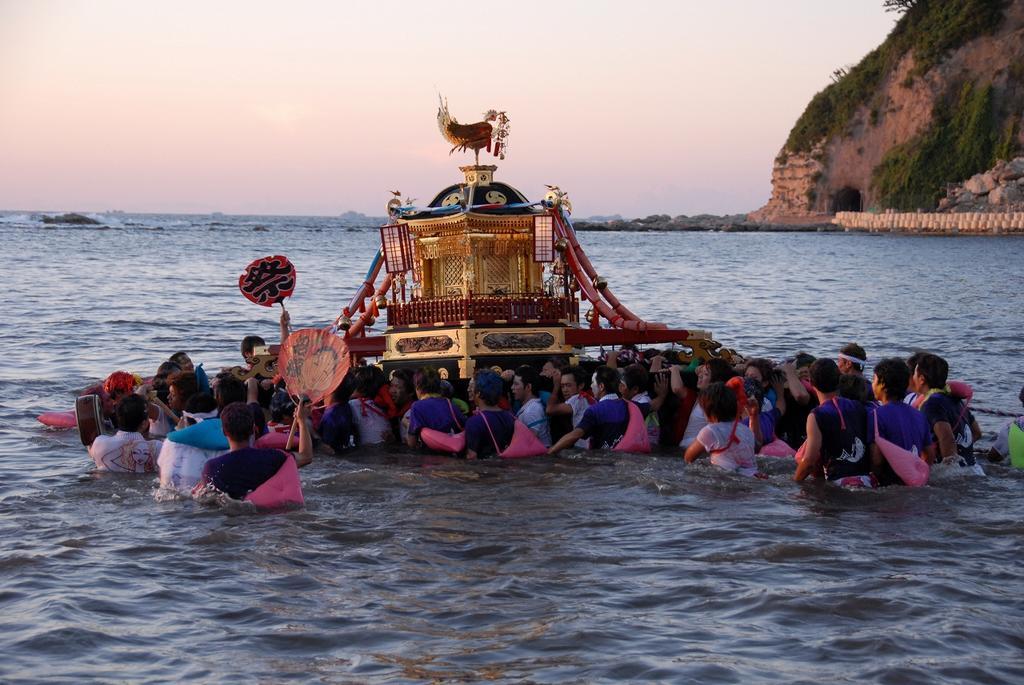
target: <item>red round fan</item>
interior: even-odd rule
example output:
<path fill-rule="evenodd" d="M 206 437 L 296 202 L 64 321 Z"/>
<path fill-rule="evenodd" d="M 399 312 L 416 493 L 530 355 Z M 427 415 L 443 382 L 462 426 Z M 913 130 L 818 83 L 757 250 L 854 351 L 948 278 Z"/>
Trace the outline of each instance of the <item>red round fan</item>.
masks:
<path fill-rule="evenodd" d="M 291 333 L 281 347 L 278 362 L 278 371 L 285 381 L 289 394 L 296 397 L 305 397 L 315 403 L 334 390 L 344 378 L 350 366 L 351 361 L 347 346 L 343 338 L 331 333 L 330 329 L 303 329 Z"/>
<path fill-rule="evenodd" d="M 239 279 L 239 287 L 243 295 L 252 302 L 266 307 L 270 307 L 278 303 L 283 303 L 284 299 L 292 295 L 296 285 L 296 271 L 294 266 L 286 256 L 276 255 L 258 259 L 249 264 Z"/>

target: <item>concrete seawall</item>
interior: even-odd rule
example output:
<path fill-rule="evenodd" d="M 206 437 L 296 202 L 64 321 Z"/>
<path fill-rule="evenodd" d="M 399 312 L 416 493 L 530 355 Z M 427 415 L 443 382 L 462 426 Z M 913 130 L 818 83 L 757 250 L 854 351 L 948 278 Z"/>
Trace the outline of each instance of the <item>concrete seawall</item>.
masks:
<path fill-rule="evenodd" d="M 849 231 L 948 234 L 985 234 L 990 235 L 1011 234 L 1024 235 L 1024 212 L 947 213 L 897 212 L 889 210 L 883 213 L 853 212 L 838 212 L 831 222 Z"/>

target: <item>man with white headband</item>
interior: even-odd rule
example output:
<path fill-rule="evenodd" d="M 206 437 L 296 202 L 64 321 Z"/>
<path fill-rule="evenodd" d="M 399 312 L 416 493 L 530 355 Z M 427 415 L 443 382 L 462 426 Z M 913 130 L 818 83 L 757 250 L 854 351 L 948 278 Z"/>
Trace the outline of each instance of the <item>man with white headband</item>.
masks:
<path fill-rule="evenodd" d="M 850 374 L 859 376 L 863 376 L 864 368 L 867 360 L 867 356 L 863 348 L 856 343 L 849 343 L 841 348 L 837 356 L 837 365 L 841 374 Z"/>

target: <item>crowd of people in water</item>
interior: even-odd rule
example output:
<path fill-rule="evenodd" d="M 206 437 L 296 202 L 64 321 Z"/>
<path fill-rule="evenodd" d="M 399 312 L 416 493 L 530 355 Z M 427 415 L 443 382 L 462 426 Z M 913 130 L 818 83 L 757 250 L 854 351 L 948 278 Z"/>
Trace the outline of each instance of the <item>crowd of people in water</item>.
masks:
<path fill-rule="evenodd" d="M 103 413 L 116 432 L 97 436 L 88 449 L 99 470 L 159 473 L 161 486 L 185 494 L 216 492 L 241 500 L 282 471 L 287 460 L 300 467 L 312 462 L 314 453 L 342 454 L 370 445 L 390 443 L 417 450 L 438 451 L 470 460 L 586 449 L 651 450 L 682 457 L 687 464 L 706 457 L 716 468 L 761 479 L 756 455 L 795 457 L 794 479 L 821 478 L 846 487 L 873 487 L 903 484 L 881 449 L 890 443 L 930 465 L 973 475 L 985 475 L 973 446 L 983 435 L 970 407 L 970 386 L 949 379 L 949 366 L 941 356 L 926 352 L 876 361 L 868 378 L 866 350 L 851 342 L 834 357 L 817 358 L 802 352 L 779 363 L 755 357 L 735 366 L 721 358 L 687 361 L 674 350 L 624 348 L 603 356 L 597 367 L 570 366 L 565 357 L 554 357 L 537 366 L 478 369 L 465 387 L 456 388 L 433 366 L 395 369 L 388 378 L 377 365 L 354 366 L 335 390 L 315 406 L 304 400 L 297 405 L 281 379 L 253 375 L 244 382 L 229 368 L 211 377 L 183 351 L 172 355 L 147 382 L 124 370 L 111 374 L 102 385 Z M 1024 416 L 1005 425 L 987 456 L 993 462 L 1008 458 L 1024 468 Z M 242 340 L 241 353 L 248 366 L 265 341 L 256 335 Z M 288 317 L 281 315 L 282 339 L 288 336 Z"/>

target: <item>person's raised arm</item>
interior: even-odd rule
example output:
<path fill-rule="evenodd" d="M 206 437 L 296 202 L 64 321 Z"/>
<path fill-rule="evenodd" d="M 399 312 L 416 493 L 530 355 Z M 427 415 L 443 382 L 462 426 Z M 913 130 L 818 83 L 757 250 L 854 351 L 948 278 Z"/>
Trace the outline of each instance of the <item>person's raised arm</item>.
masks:
<path fill-rule="evenodd" d="M 802 405 L 806 405 L 810 399 L 810 395 L 796 373 L 796 369 L 794 363 L 786 363 L 780 367 L 785 375 L 785 381 L 786 387 L 797 404 Z"/>
<path fill-rule="evenodd" d="M 549 416 L 562 415 L 571 415 L 573 411 L 572 407 L 565 402 L 561 395 L 561 372 L 557 369 L 553 371 L 551 376 L 553 384 L 553 389 L 548 398 L 546 408 L 546 414 Z"/>
<path fill-rule="evenodd" d="M 290 328 L 290 313 L 282 307 L 282 312 L 279 319 L 280 327 L 280 335 L 281 345 L 284 345 L 289 336 Z"/>
<path fill-rule="evenodd" d="M 785 390 L 787 384 L 785 376 L 781 373 L 773 373 L 772 378 L 772 385 L 776 395 L 775 409 L 779 412 L 778 416 L 783 416 L 786 412 Z"/>
<path fill-rule="evenodd" d="M 665 373 L 658 373 L 654 379 L 655 396 L 651 402 L 651 411 L 658 412 L 662 408 L 670 390 L 670 381 Z"/>
<path fill-rule="evenodd" d="M 295 456 L 297 466 L 302 467 L 312 462 L 313 448 L 313 427 L 311 417 L 312 404 L 308 399 L 303 398 L 297 411 L 297 419 L 300 423 L 299 448 L 298 452 Z"/>
<path fill-rule="evenodd" d="M 246 403 L 249 404 L 258 403 L 259 388 L 260 388 L 258 379 L 254 376 L 246 379 L 246 392 L 247 396 Z"/>
<path fill-rule="evenodd" d="M 688 390 L 682 380 L 681 373 L 682 367 L 678 365 L 674 365 L 670 367 L 670 388 L 672 392 L 682 399 L 686 397 Z"/>

